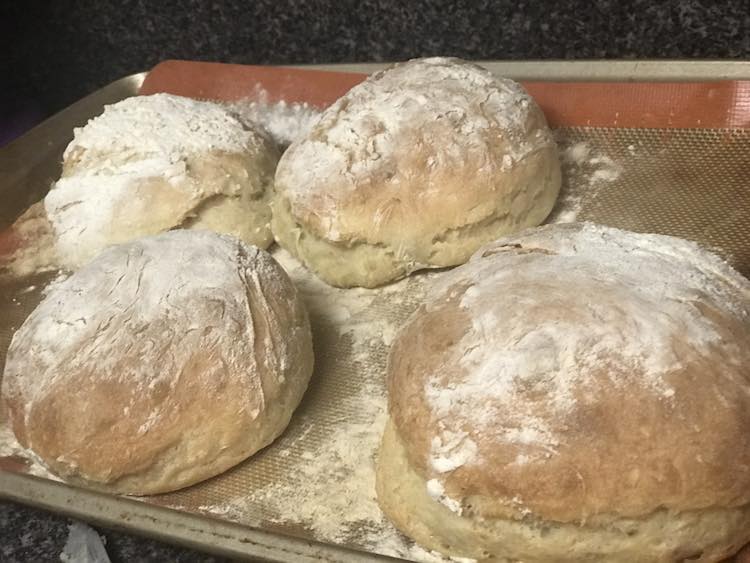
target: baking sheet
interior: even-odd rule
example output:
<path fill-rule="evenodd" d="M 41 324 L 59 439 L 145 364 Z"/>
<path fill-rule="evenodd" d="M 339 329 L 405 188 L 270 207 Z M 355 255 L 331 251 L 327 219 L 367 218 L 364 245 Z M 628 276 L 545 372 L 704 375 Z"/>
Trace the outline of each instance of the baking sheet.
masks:
<path fill-rule="evenodd" d="M 275 254 L 302 289 L 313 321 L 317 363 L 310 389 L 285 434 L 266 450 L 225 474 L 182 491 L 134 501 L 105 496 L 46 481 L 38 482 L 18 473 L 39 468 L 20 457 L 3 459 L 0 475 L 0 495 L 131 528 L 234 555 L 242 554 L 282 561 L 305 558 L 350 561 L 360 556 L 333 545 L 369 552 L 423 560 L 438 559 L 402 538 L 379 513 L 374 498 L 373 459 L 384 416 L 383 378 L 386 352 L 397 327 L 418 304 L 425 286 L 436 273 L 420 274 L 378 290 L 329 288 L 305 272 L 290 256 L 276 249 Z M 666 233 L 696 240 L 717 251 L 744 274 L 750 276 L 750 189 L 744 179 L 750 160 L 750 133 L 737 126 L 737 112 L 719 112 L 719 127 L 691 104 L 670 122 L 659 128 L 621 127 L 605 121 L 594 127 L 570 124 L 576 116 L 558 110 L 556 132 L 563 156 L 565 187 L 553 220 L 590 220 L 637 231 Z M 57 117 L 56 127 L 32 131 L 33 138 L 0 150 L 1 192 L 11 205 L 2 210 L 0 220 L 8 223 L 34 199 L 38 199 L 57 174 L 60 153 L 71 136 L 72 127 L 101 111 L 99 98 L 73 117 L 72 112 Z M 12 332 L 34 307 L 52 274 L 3 285 L 0 291 L 0 366 Z M 323 92 L 312 85 L 306 95 L 323 105 L 332 88 L 347 88 L 356 77 L 327 76 L 331 81 Z M 249 91 L 243 74 L 225 72 L 222 79 L 237 93 Z M 112 89 L 109 101 L 134 93 L 141 76 Z M 599 108 L 602 119 L 623 121 L 629 108 Z M 742 107 L 742 88 L 722 91 L 732 108 Z M 197 76 L 195 63 L 179 63 L 179 76 Z M 193 88 L 194 83 L 177 84 L 163 79 L 160 89 Z M 691 102 L 710 93 L 712 86 L 704 86 L 687 99 Z M 33 157 L 34 150 L 41 154 L 29 170 L 18 170 Z M 281 81 L 276 94 L 295 85 Z M 152 81 L 149 87 L 159 89 L 160 83 Z M 223 91 L 223 99 L 237 99 Z M 45 142 L 48 151 L 37 150 Z"/>

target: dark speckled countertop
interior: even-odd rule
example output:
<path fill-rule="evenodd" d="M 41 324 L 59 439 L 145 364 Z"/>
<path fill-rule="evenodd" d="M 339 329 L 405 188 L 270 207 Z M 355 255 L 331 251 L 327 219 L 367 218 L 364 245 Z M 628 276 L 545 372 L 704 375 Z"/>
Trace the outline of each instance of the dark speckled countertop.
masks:
<path fill-rule="evenodd" d="M 72 521 L 62 516 L 34 509 L 15 503 L 0 501 L 0 562 L 5 563 L 16 562 L 33 563 L 58 562 L 68 537 L 68 527 Z M 224 563 L 230 560 L 166 544 L 145 538 L 132 536 L 109 530 L 98 529 L 108 555 L 112 563 L 148 562 L 161 563 L 174 562 L 207 563 Z"/>
<path fill-rule="evenodd" d="M 673 58 L 750 58 L 750 10 L 745 2 L 619 0 L 538 2 L 521 0 L 481 1 L 258 0 L 205 2 L 200 0 L 148 2 L 144 0 L 31 2 L 7 2 L 0 9 L 0 77 L 0 143 L 93 90 L 127 74 L 148 69 L 161 60 L 173 58 L 264 64 L 403 60 L 410 57 L 442 54 L 474 59 Z M 68 534 L 68 519 L 0 500 L 0 562 L 57 561 Z M 212 556 L 102 529 L 111 561 L 223 561 Z"/>

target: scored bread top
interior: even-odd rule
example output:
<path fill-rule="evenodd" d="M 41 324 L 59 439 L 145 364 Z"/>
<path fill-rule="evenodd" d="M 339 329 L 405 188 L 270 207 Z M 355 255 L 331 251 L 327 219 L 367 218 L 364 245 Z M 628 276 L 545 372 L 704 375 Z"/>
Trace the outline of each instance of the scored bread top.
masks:
<path fill-rule="evenodd" d="M 178 230 L 109 248 L 66 280 L 54 286 L 13 337 L 7 356 L 1 391 L 9 410 L 11 425 L 21 445 L 32 449 L 56 473 L 120 492 L 151 493 L 175 489 L 223 470 L 266 444 L 283 429 L 307 385 L 313 360 L 308 319 L 299 295 L 281 267 L 267 253 L 231 238 L 206 231 Z"/>
<path fill-rule="evenodd" d="M 502 239 L 479 250 L 467 264 L 440 278 L 419 310 L 397 336 L 390 354 L 388 376 L 390 413 L 415 465 L 436 498 L 458 512 L 468 508 L 484 516 L 538 517 L 561 522 L 582 521 L 595 516 L 639 517 L 661 508 L 684 510 L 750 503 L 750 283 L 715 256 L 686 241 L 666 236 L 637 234 L 588 224 L 553 225 Z"/>

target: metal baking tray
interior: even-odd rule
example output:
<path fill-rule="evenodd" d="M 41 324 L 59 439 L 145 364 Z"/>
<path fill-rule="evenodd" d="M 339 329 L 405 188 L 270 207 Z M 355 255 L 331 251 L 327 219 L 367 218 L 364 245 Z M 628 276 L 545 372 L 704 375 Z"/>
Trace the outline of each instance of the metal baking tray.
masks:
<path fill-rule="evenodd" d="M 562 125 L 557 131 L 566 147 L 586 143 L 619 165 L 616 177 L 606 191 L 581 195 L 579 218 L 636 230 L 660 231 L 696 239 L 720 252 L 747 276 L 750 272 L 750 192 L 744 182 L 744 173 L 750 166 L 750 132 L 743 125 L 711 128 L 686 126 L 678 129 L 620 126 L 596 122 L 592 125 Z M 236 475 L 216 478 L 203 488 L 199 485 L 166 498 L 138 499 L 112 496 L 29 475 L 7 468 L 0 470 L 0 497 L 47 509 L 112 528 L 126 530 L 228 556 L 271 561 L 384 561 L 392 558 L 369 552 L 355 541 L 337 543 L 314 541 L 313 534 L 297 525 L 272 525 L 226 518 L 223 514 L 198 509 L 199 500 L 212 492 L 226 490 L 221 479 L 233 486 L 247 483 Z M 59 174 L 62 151 L 72 137 L 72 130 L 101 112 L 103 106 L 137 94 L 149 73 L 139 73 L 120 79 L 77 102 L 4 147 L 0 148 L 0 195 L 5 203 L 0 210 L 0 231 L 33 203 L 39 200 Z M 700 61 L 576 61 L 512 62 L 488 61 L 482 64 L 497 74 L 538 84 L 548 81 L 589 83 L 607 81 L 613 93 L 629 82 L 713 82 L 721 80 L 750 80 L 750 62 Z M 419 301 L 419 277 L 399 303 L 399 312 L 388 309 L 393 291 L 383 299 L 374 298 L 369 315 L 391 316 L 391 322 L 404 318 Z M 682 173 L 698 153 L 722 145 L 722 174 L 706 174 L 689 177 Z M 348 73 L 370 73 L 386 65 L 373 63 L 294 67 Z M 387 343 L 384 339 L 367 352 L 374 358 L 361 377 L 371 377 L 382 369 Z M 351 350 L 334 339 L 323 338 L 322 348 L 323 366 Z M 315 416 L 322 391 L 313 389 L 301 416 Z M 293 441 L 308 436 L 293 422 L 282 440 Z M 686 196 L 661 206 L 665 193 L 675 194 L 678 189 Z M 263 452 L 258 466 L 274 466 L 273 453 Z M 737 88 L 738 104 L 747 104 L 749 88 Z M 4 361 L 6 341 L 0 347 L 0 367 Z M 191 67 L 182 62 L 181 72 Z"/>

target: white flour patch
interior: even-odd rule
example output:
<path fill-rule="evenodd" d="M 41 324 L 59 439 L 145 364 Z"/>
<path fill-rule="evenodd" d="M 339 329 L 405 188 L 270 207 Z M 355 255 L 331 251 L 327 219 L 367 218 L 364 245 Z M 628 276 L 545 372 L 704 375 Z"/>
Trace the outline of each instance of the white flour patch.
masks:
<path fill-rule="evenodd" d="M 621 167 L 614 162 L 610 157 L 604 156 L 599 156 L 589 159 L 588 164 L 596 166 L 596 168 L 589 177 L 589 185 L 592 186 L 602 182 L 613 182 L 619 178 L 622 171 Z"/>
<path fill-rule="evenodd" d="M 466 432 L 460 431 L 453 432 L 449 430 L 444 430 L 439 436 L 435 436 L 431 442 L 431 452 L 430 463 L 433 469 L 439 473 L 443 473 L 451 471 L 463 465 L 474 458 L 477 451 L 477 447 L 474 441 L 470 438 Z M 439 394 L 434 398 L 438 403 L 441 399 L 442 395 Z"/>
<path fill-rule="evenodd" d="M 277 247 L 272 252 L 273 256 L 282 266 L 306 299 L 305 301 L 312 316 L 323 318 L 341 336 L 347 335 L 351 340 L 354 360 L 366 362 L 372 346 L 381 343 L 386 346 L 390 345 L 401 323 L 372 308 L 375 302 L 380 296 L 387 295 L 390 305 L 403 301 L 405 295 L 423 291 L 425 283 L 434 273 L 426 272 L 400 280 L 384 287 L 374 289 L 360 288 L 341 289 L 330 286 L 311 273 L 287 251 Z"/>
<path fill-rule="evenodd" d="M 244 123 L 251 123 L 264 129 L 281 148 L 285 147 L 307 134 L 317 120 L 322 111 L 306 103 L 292 103 L 284 101 L 273 102 L 269 100 L 269 93 L 258 85 L 252 94 L 245 99 L 225 104 L 226 107 Z"/>
<path fill-rule="evenodd" d="M 461 515 L 463 511 L 460 501 L 454 499 L 446 495 L 444 487 L 441 481 L 437 479 L 430 479 L 426 484 L 427 493 L 430 497 L 448 508 L 459 515 Z"/>
<path fill-rule="evenodd" d="M 601 151 L 584 142 L 571 142 L 558 138 L 563 176 L 563 181 L 559 198 L 546 223 L 567 223 L 576 221 L 578 216 L 581 211 L 584 198 L 590 200 L 596 197 L 599 191 L 619 179 L 623 171 L 623 167 Z"/>
<path fill-rule="evenodd" d="M 55 277 L 48 282 L 43 288 L 41 292 L 42 297 L 45 298 L 51 293 L 54 292 L 56 287 L 70 277 L 71 273 L 63 270 L 59 270 L 55 273 Z"/>
<path fill-rule="evenodd" d="M 211 151 L 242 152 L 257 144 L 255 134 L 246 128 L 218 103 L 205 102 L 168 94 L 157 94 L 149 96 L 135 96 L 105 107 L 104 112 L 91 120 L 83 127 L 74 129 L 74 138 L 66 149 L 64 155 L 66 159 L 78 148 L 97 152 L 118 153 L 124 160 L 128 157 L 160 157 L 172 163 L 179 162 L 185 154 Z M 102 161 L 103 166 L 108 166 L 110 162 Z"/>
<path fill-rule="evenodd" d="M 424 563 L 439 563 L 453 560 L 421 548 L 400 534 L 387 519 L 377 504 L 375 490 L 375 467 L 377 451 L 387 417 L 384 389 L 378 384 L 369 384 L 339 406 L 342 413 L 356 409 L 358 415 L 346 417 L 322 443 L 289 460 L 288 474 L 294 477 L 259 488 L 226 503 L 197 507 L 200 511 L 249 524 L 246 515 L 252 508 L 260 504 L 274 515 L 269 522 L 275 524 L 299 523 L 309 529 L 318 540 L 340 544 L 350 542 L 363 546 L 376 553 L 408 559 Z M 441 502 L 448 503 L 452 500 L 444 496 Z M 302 445 L 302 438 L 297 438 L 297 445 Z"/>
<path fill-rule="evenodd" d="M 690 242 L 666 236 L 630 233 L 592 224 L 548 226 L 518 237 L 508 237 L 479 251 L 469 263 L 441 277 L 428 294 L 426 311 L 440 310 L 447 296 L 459 291 L 460 307 L 473 321 L 460 341 L 446 348 L 435 371 L 424 375 L 424 401 L 437 425 L 431 436 L 432 448 L 427 459 L 436 478 L 463 465 L 482 465 L 488 442 L 495 448 L 510 446 L 520 452 L 515 462 L 520 464 L 555 456 L 565 445 L 567 427 L 587 394 L 605 393 L 612 388 L 629 389 L 653 400 L 679 400 L 668 376 L 681 368 L 685 360 L 672 343 L 678 334 L 689 348 L 700 352 L 721 345 L 727 362 L 741 362 L 738 349 L 722 342 L 720 325 L 696 308 L 684 306 L 695 294 L 722 311 L 731 311 L 740 319 L 747 314 L 747 305 L 739 300 L 746 282 L 716 257 Z M 471 440 L 479 436 L 483 447 L 476 447 Z M 539 280 L 556 280 L 547 282 L 539 292 Z"/>
<path fill-rule="evenodd" d="M 59 481 L 63 481 L 47 469 L 33 452 L 22 447 L 18 442 L 12 430 L 7 422 L 3 421 L 0 424 L 0 458 L 8 457 L 17 458 L 22 458 L 27 464 L 25 473 L 50 480 Z"/>

